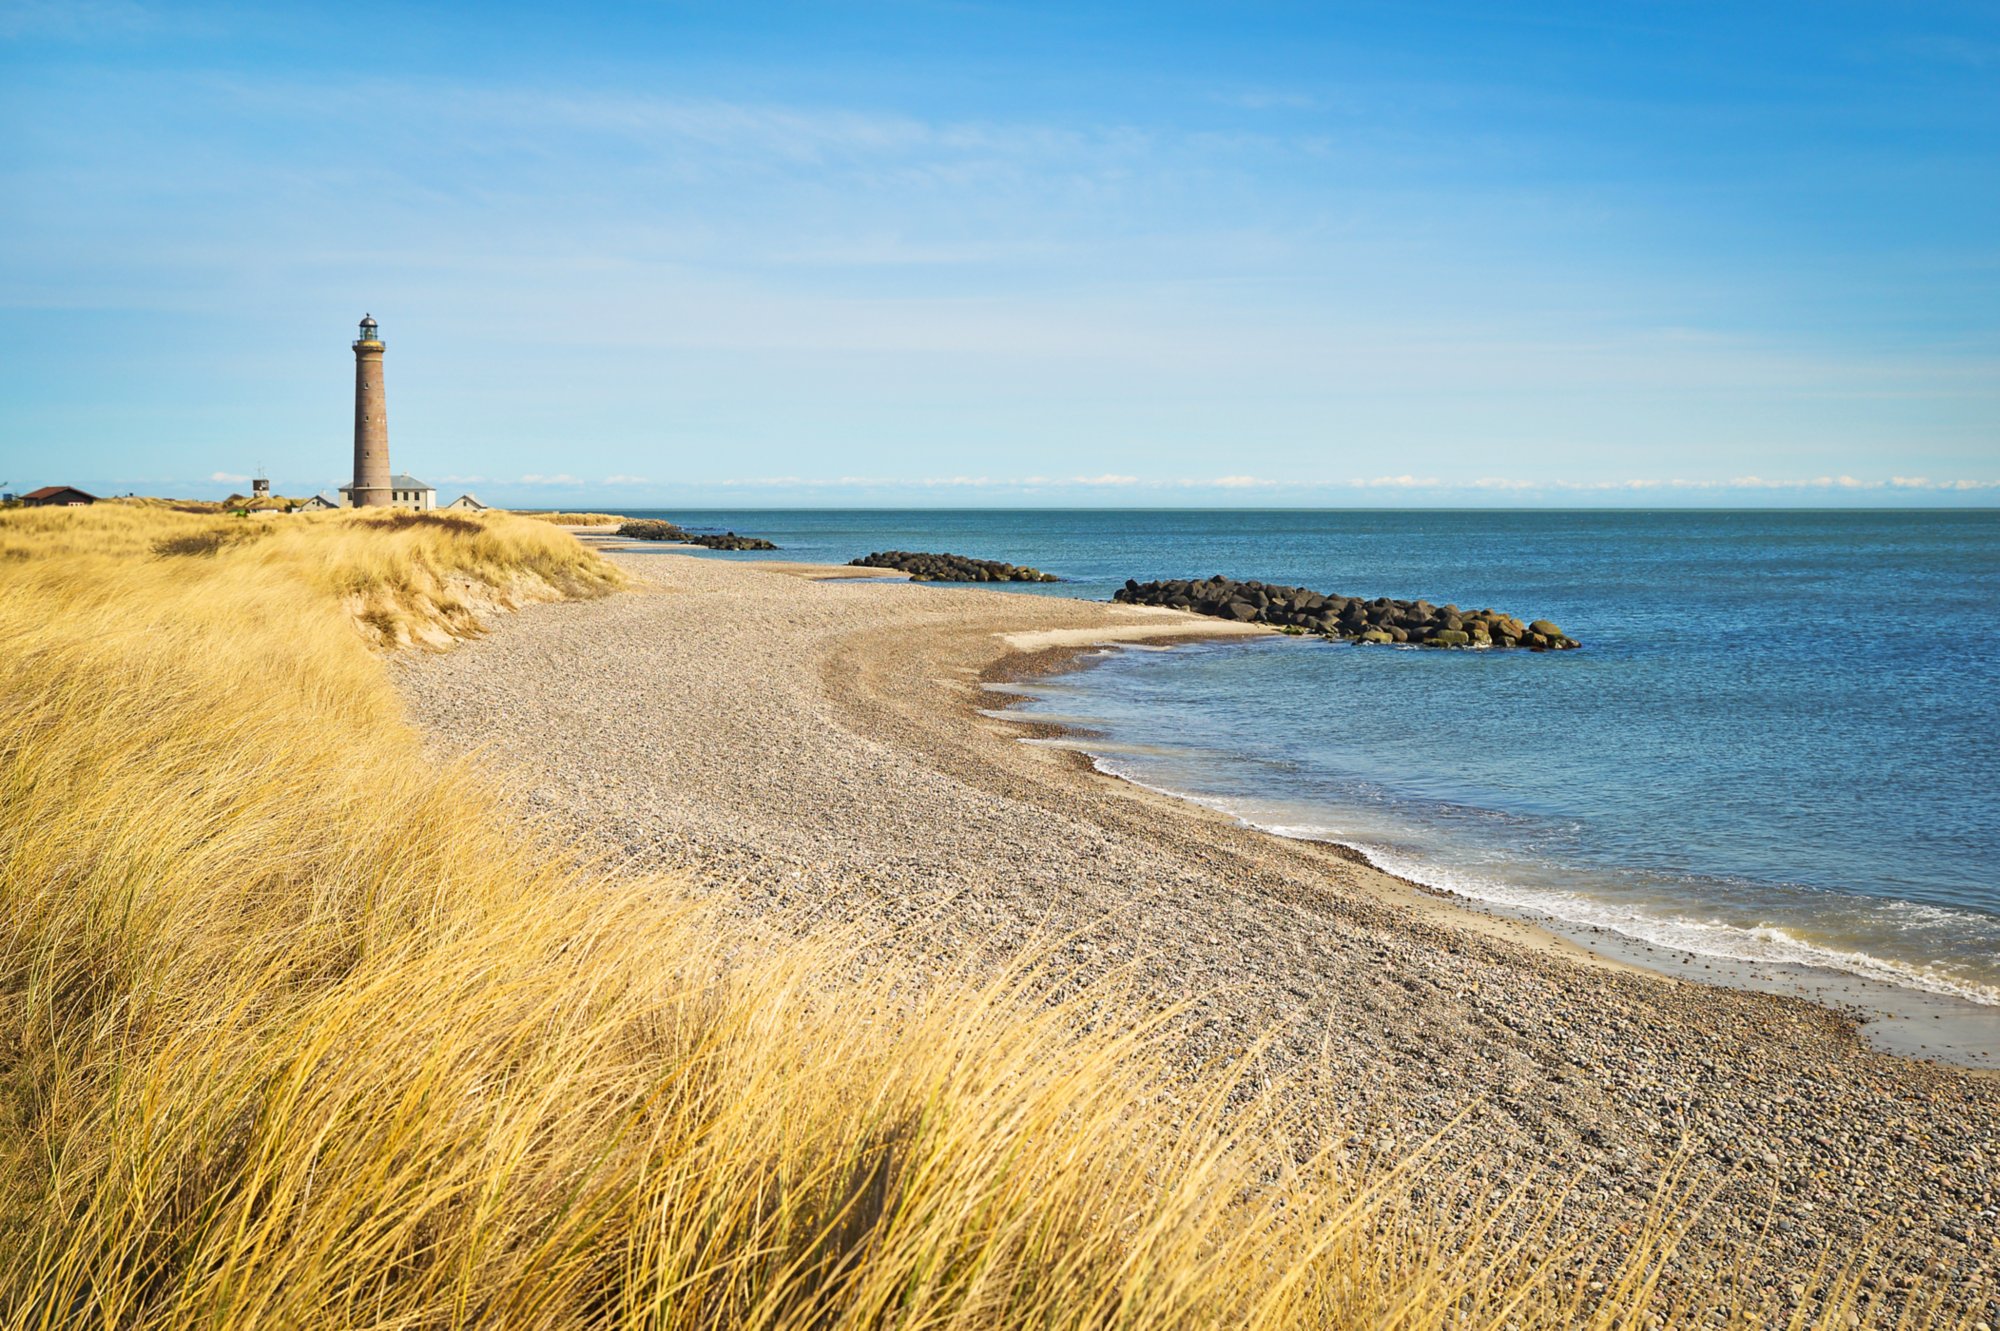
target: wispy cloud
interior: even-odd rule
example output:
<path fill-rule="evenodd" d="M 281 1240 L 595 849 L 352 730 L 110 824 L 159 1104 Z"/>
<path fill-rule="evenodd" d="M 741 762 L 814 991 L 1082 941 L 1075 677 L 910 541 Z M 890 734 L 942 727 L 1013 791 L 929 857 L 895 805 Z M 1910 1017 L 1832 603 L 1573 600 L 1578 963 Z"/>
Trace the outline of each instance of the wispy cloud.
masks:
<path fill-rule="evenodd" d="M 1965 37 L 1936 35 L 1911 38 L 1896 44 L 1896 49 L 1923 59 L 1981 70 L 2000 65 L 2000 43 L 1970 39 Z"/>
<path fill-rule="evenodd" d="M 1588 492 L 1661 490 L 1736 491 L 1782 490 L 1787 491 L 1877 491 L 1889 489 L 1919 491 L 1970 491 L 2000 488 L 2000 480 L 1960 479 L 1937 481 L 1922 477 L 1861 478 L 1846 474 L 1799 478 L 1768 478 L 1756 475 L 1743 475 L 1724 479 L 1640 478 L 1590 481 L 1483 478 L 1472 483 L 1471 488 L 1487 490 L 1530 491 L 1537 490 Z"/>
<path fill-rule="evenodd" d="M 911 479 L 855 476 L 820 478 L 793 476 L 730 479 L 698 484 L 715 488 L 896 489 L 968 488 L 997 490 L 1076 489 L 1199 490 L 1281 489 L 1305 493 L 1349 491 L 1400 490 L 1446 493 L 1600 493 L 1663 491 L 1751 492 L 1794 491 L 1873 492 L 1879 491 L 1956 492 L 2000 490 L 2000 479 L 1965 478 L 1942 480 L 1919 477 L 1862 478 L 1844 474 L 1785 479 L 1753 475 L 1705 479 L 1645 477 L 1595 480 L 1488 477 L 1460 480 L 1410 474 L 1336 480 L 1316 479 L 1280 480 L 1241 475 L 1206 478 L 1150 478 L 1119 473 L 1056 479 L 1038 475 L 1015 477 L 961 476 Z M 606 483 L 647 483 L 637 478 L 612 477 Z M 530 478 L 555 481 L 571 478 Z"/>
<path fill-rule="evenodd" d="M 220 471 L 216 471 L 211 473 L 208 479 L 212 482 L 235 484 L 246 483 L 252 478 L 245 474 L 239 474 Z"/>
<path fill-rule="evenodd" d="M 1220 104 L 1255 111 L 1271 110 L 1308 111 L 1321 109 L 1326 105 L 1322 99 L 1312 94 L 1294 90 L 1272 89 L 1249 89 L 1215 94 L 1213 100 Z"/>
<path fill-rule="evenodd" d="M 39 38 L 76 42 L 147 34 L 164 25 L 158 12 L 127 0 L 0 0 L 0 40 Z"/>
<path fill-rule="evenodd" d="M 1370 479 L 1356 478 L 1347 483 L 1353 488 L 1399 488 L 1406 489 L 1439 487 L 1441 483 L 1436 477 L 1422 478 L 1408 474 L 1392 476 L 1383 476 Z"/>
<path fill-rule="evenodd" d="M 1850 233 L 1760 242 L 1720 180 L 1592 172 L 1632 158 L 1599 142 L 1572 160 L 1547 140 L 1544 113 L 1514 118 L 1329 73 L 1291 86 L 1261 63 L 1216 65 L 1191 95 L 1161 97 L 1155 70 L 1064 112 L 1028 95 L 963 102 L 835 57 L 821 79 L 752 78 L 689 55 L 676 78 L 619 78 L 649 62 L 551 59 L 518 84 L 445 63 L 381 62 L 361 27 L 325 25 L 318 59 L 272 65 L 252 44 L 193 59 L 161 42 L 160 61 L 22 60 L 22 206 L 0 272 L 18 308 L 90 309 L 90 319 L 47 320 L 64 376 L 8 405 L 22 424 L 78 443 L 108 481 L 157 465 L 146 448 L 78 409 L 108 364 L 129 356 L 134 405 L 227 400 L 240 366 L 283 361 L 272 412 L 243 414 L 211 456 L 266 457 L 281 474 L 327 475 L 339 465 L 340 401 L 321 392 L 299 325 L 359 313 L 358 283 L 399 303 L 392 397 L 421 385 L 429 420 L 451 426 L 397 445 L 400 463 L 427 475 L 478 465 L 523 486 L 935 492 L 994 502 L 1295 502 L 1418 503 L 1430 492 L 1495 503 L 1795 492 L 1873 502 L 1986 491 L 1996 395 L 1992 239 L 1962 224 L 1983 138 L 1968 133 L 1908 141 L 1935 169 L 1901 180 L 1889 150 L 1819 174 L 1825 198 L 1865 200 Z M 158 0 L 0 0 L 0 35 L 135 28 L 184 10 Z M 161 332 L 176 318 L 227 311 L 201 354 Z M 289 452 L 264 452 L 257 419 L 299 421 Z M 1835 252 L 1864 235 L 1907 235 L 1921 217 L 1922 245 Z M 723 483 L 685 476 L 710 467 L 771 473 Z M 1986 48 L 1944 44 L 1935 57 L 1981 65 Z M 580 413 L 593 423 L 586 443 L 550 439 Z M 337 129 L 359 114 L 383 131 L 359 141 Z M 663 481 L 663 438 L 688 449 Z M 812 102 L 749 90 L 813 87 Z M 356 196 L 380 225 L 352 228 Z M 966 474 L 921 476 L 948 459 Z M 539 472 L 562 456 L 579 474 Z"/>

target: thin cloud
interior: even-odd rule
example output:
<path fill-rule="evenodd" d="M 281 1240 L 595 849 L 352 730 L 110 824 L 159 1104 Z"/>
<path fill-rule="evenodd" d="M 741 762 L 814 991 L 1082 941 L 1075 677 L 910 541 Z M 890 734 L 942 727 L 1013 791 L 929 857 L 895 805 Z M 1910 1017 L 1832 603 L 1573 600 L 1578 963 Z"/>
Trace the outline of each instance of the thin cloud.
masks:
<path fill-rule="evenodd" d="M 1397 476 L 1384 476 L 1371 479 L 1356 478 L 1348 483 L 1353 487 L 1358 488 L 1438 488 L 1442 483 L 1435 477 L 1420 478 L 1413 475 L 1406 474 Z"/>
<path fill-rule="evenodd" d="M 213 482 L 237 484 L 247 482 L 252 478 L 247 475 L 217 471 L 211 473 L 208 479 Z"/>
<path fill-rule="evenodd" d="M 1272 110 L 1309 111 L 1321 109 L 1326 105 L 1320 98 L 1308 93 L 1271 89 L 1252 89 L 1237 92 L 1217 94 L 1213 100 L 1221 104 L 1248 110 Z"/>
<path fill-rule="evenodd" d="M 1927 36 L 1912 38 L 1895 44 L 1901 51 L 1922 59 L 1977 69 L 2000 66 L 2000 44 L 1978 41 L 1956 36 Z"/>
<path fill-rule="evenodd" d="M 1591 480 L 1484 477 L 1464 482 L 1411 474 L 1345 480 L 1278 480 L 1247 475 L 1171 479 L 1108 473 L 1063 479 L 1037 475 L 1015 478 L 964 476 L 918 478 L 866 477 L 809 478 L 796 476 L 739 478 L 697 483 L 716 487 L 805 488 L 977 488 L 998 490 L 1084 488 L 1129 488 L 1175 490 L 1281 488 L 1300 492 L 1387 489 L 1517 493 L 1554 492 L 1585 493 L 1643 492 L 1661 490 L 1709 492 L 1822 490 L 1856 492 L 1886 491 L 1961 492 L 2000 489 L 2000 478 L 1935 480 L 1925 477 L 1862 478 L 1847 474 L 1788 479 L 1746 475 L 1723 479 L 1645 477 Z M 608 482 L 644 483 L 642 478 L 612 477 Z M 534 478 L 553 481 L 572 478 Z"/>
<path fill-rule="evenodd" d="M 581 483 L 577 477 L 564 473 L 551 475 L 533 474 L 525 474 L 520 479 L 520 484 L 537 485 L 576 485 Z"/>
<path fill-rule="evenodd" d="M 2000 480 L 1956 479 L 1937 482 L 1925 477 L 1861 478 L 1846 474 L 1801 478 L 1769 478 L 1752 474 L 1723 479 L 1655 478 L 1586 481 L 1558 480 L 1541 481 L 1503 478 L 1483 478 L 1472 483 L 1470 489 L 1518 491 L 1546 490 L 1580 492 L 1637 491 L 1660 489 L 1707 491 L 1752 491 L 1831 490 L 1864 492 L 1888 489 L 1948 492 L 2000 488 Z"/>
<path fill-rule="evenodd" d="M 37 37 L 68 41 L 82 41 L 149 34 L 163 26 L 159 15 L 141 5 L 113 0 L 5 0 L 0 3 L 0 39 L 15 40 Z"/>

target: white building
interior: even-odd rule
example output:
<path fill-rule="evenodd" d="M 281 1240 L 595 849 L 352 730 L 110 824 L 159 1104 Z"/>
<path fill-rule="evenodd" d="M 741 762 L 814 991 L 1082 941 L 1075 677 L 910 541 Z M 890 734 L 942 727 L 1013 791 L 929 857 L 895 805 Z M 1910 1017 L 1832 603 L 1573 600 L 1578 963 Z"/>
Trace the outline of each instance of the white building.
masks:
<path fill-rule="evenodd" d="M 422 511 L 433 510 L 436 506 L 436 489 L 408 475 L 398 474 L 390 477 L 391 506 Z M 352 484 L 339 486 L 341 498 L 340 507 L 352 507 Z"/>

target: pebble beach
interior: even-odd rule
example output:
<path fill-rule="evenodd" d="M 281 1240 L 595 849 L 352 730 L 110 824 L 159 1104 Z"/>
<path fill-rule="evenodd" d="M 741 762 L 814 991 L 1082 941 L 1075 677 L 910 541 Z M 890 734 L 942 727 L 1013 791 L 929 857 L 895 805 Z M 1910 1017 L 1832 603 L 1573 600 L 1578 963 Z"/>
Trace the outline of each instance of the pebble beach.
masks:
<path fill-rule="evenodd" d="M 1605 1223 L 1637 1222 L 1670 1161 L 1684 1159 L 1706 1195 L 1690 1266 L 1668 1282 L 1692 1291 L 1730 1278 L 1714 1257 L 1759 1236 L 1780 1267 L 1803 1273 L 1868 1243 L 1894 1256 L 1868 1293 L 1893 1305 L 1916 1293 L 1990 1324 L 2000 1313 L 2000 1079 L 1869 1048 L 1851 1017 L 1809 1002 L 1673 979 L 1607 961 L 1523 922 L 1475 913 L 1378 871 L 1338 846 L 1277 838 L 1212 811 L 1105 776 L 1045 731 L 1004 717 L 1006 681 L 1074 666 L 1095 645 L 1269 630 L 1165 609 L 909 583 L 847 570 L 632 551 L 602 534 L 586 537 L 632 577 L 633 590 L 601 601 L 536 605 L 494 620 L 485 636 L 446 653 L 413 655 L 396 667 L 411 718 L 443 753 L 477 753 L 512 782 L 526 806 L 616 867 L 682 871 L 744 912 L 799 928 L 834 922 L 879 940 L 877 960 L 920 977 L 1002 965 L 1029 951 L 1059 987 L 1108 983 L 1137 1019 L 1174 1008 L 1169 1047 L 1190 1075 L 1251 1050 L 1286 1087 L 1300 1143 L 1394 1153 L 1443 1133 L 1442 1158 L 1519 1180 L 1547 1173 L 1578 1180 L 1570 1206 Z"/>

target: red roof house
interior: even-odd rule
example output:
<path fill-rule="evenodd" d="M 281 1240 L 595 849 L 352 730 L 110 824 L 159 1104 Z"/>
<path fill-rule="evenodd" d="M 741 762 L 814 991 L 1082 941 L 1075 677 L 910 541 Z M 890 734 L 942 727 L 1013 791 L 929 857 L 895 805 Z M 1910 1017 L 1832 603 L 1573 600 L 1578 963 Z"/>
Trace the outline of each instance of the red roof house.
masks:
<path fill-rule="evenodd" d="M 97 502 L 96 497 L 75 487 L 65 486 L 46 486 L 20 496 L 25 506 L 85 506 Z"/>

